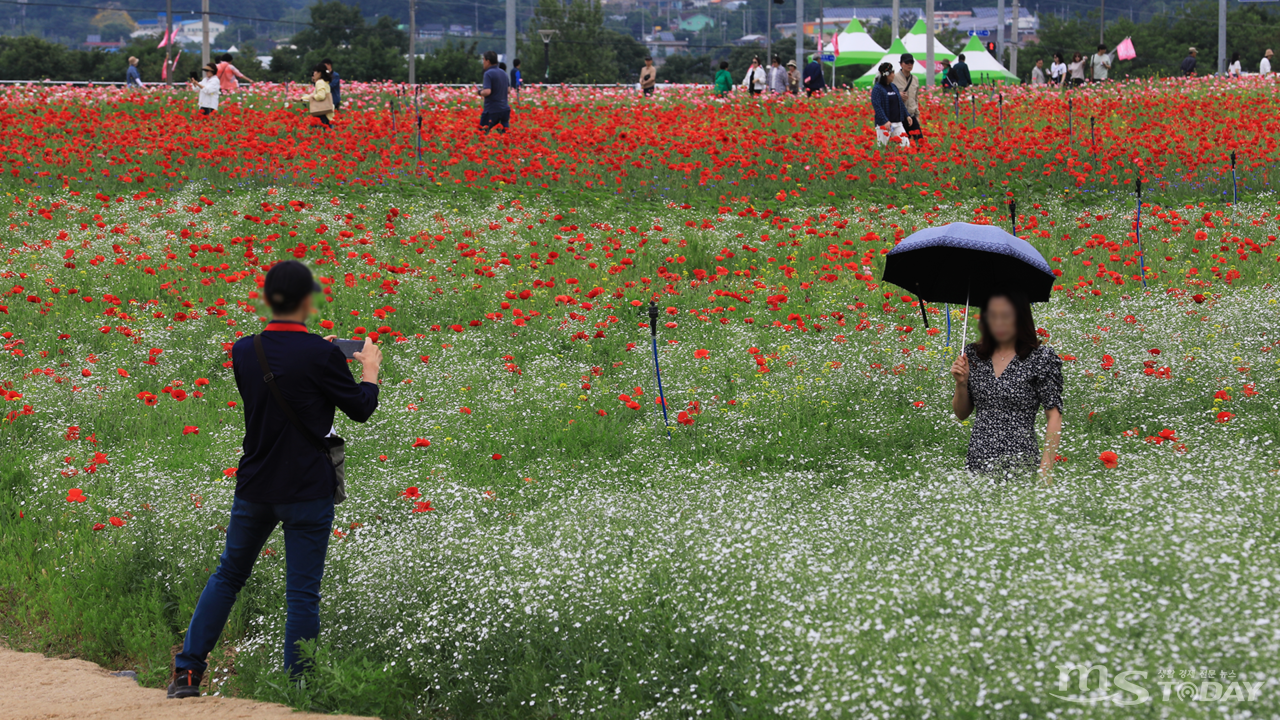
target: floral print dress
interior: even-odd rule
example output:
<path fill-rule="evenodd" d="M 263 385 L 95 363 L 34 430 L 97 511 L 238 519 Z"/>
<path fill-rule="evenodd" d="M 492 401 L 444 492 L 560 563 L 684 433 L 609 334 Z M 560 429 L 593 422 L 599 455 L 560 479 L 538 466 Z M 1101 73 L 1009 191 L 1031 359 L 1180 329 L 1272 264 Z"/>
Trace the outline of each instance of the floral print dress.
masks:
<path fill-rule="evenodd" d="M 1048 346 L 1039 346 L 1024 359 L 1015 355 L 998 378 L 995 374 L 992 360 L 978 358 L 975 343 L 964 348 L 970 369 L 968 391 L 975 408 L 976 417 L 973 424 L 966 462 L 966 469 L 978 473 L 1021 473 L 1034 470 L 1039 464 L 1041 449 L 1035 426 L 1040 408 L 1062 410 L 1063 377 L 1061 371 L 1061 359 Z"/>

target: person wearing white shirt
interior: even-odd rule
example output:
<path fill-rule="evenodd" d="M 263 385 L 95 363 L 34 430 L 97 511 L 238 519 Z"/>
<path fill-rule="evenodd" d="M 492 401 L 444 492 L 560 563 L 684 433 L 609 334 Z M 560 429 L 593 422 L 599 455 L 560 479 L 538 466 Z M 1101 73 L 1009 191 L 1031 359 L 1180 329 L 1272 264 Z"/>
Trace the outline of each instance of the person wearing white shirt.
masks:
<path fill-rule="evenodd" d="M 1050 82 L 1054 85 L 1060 85 L 1065 81 L 1068 70 L 1067 66 L 1063 61 L 1061 54 L 1055 53 L 1050 68 Z"/>
<path fill-rule="evenodd" d="M 758 58 L 753 58 L 751 65 L 745 76 L 742 84 L 749 90 L 750 95 L 754 96 L 760 94 L 763 90 L 766 84 L 764 68 L 761 65 Z"/>
<path fill-rule="evenodd" d="M 784 94 L 788 92 L 788 78 L 786 70 L 782 67 L 779 57 L 775 55 L 772 59 L 771 65 L 768 71 L 768 75 L 767 84 L 770 91 L 775 94 Z"/>
<path fill-rule="evenodd" d="M 1043 66 L 1043 59 L 1037 59 L 1036 63 L 1032 70 L 1032 75 L 1031 84 L 1034 86 L 1044 86 L 1046 82 Z"/>
<path fill-rule="evenodd" d="M 1092 71 L 1092 77 L 1094 82 L 1105 82 L 1108 78 L 1108 72 L 1111 67 L 1111 60 L 1110 56 L 1106 51 L 1106 46 L 1099 43 L 1097 53 L 1091 59 Z"/>
<path fill-rule="evenodd" d="M 1273 57 L 1273 53 L 1271 49 L 1267 49 L 1264 54 L 1264 58 L 1260 61 L 1259 72 L 1262 75 L 1268 75 L 1272 72 L 1271 63 L 1271 58 Z"/>
<path fill-rule="evenodd" d="M 199 98 L 199 107 L 202 114 L 207 115 L 217 111 L 219 104 L 219 97 L 221 90 L 221 84 L 217 76 L 217 68 L 211 64 L 202 68 L 204 78 L 198 82 L 191 81 L 198 88 Z"/>
<path fill-rule="evenodd" d="M 1228 67 L 1227 76 L 1237 78 L 1241 76 L 1242 69 L 1240 59 L 1240 54 L 1237 52 L 1232 55 L 1232 61 Z"/>

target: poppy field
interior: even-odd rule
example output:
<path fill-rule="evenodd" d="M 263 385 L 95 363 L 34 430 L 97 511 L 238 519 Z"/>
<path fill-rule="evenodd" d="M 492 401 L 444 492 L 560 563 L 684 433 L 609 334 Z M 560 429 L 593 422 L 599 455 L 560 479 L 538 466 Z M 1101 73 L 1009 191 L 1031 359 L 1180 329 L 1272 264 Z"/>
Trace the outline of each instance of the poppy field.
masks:
<path fill-rule="evenodd" d="M 461 90 L 437 89 L 424 101 L 421 163 L 414 116 L 395 87 L 350 85 L 351 104 L 330 136 L 301 121 L 284 88 L 256 89 L 211 118 L 193 117 L 194 97 L 46 87 L 0 94 L 0 172 L 7 226 L 0 245 L 0 633 L 13 647 L 85 657 L 159 685 L 222 546 L 244 427 L 228 349 L 267 321 L 259 284 L 273 261 L 306 261 L 324 288 L 313 330 L 379 342 L 385 354 L 379 409 L 367 424 L 336 421 L 347 442 L 348 501 L 338 506 L 325 576 L 315 677 L 295 688 L 276 670 L 284 625 L 284 540 L 270 540 L 212 658 L 206 690 L 388 718 L 465 717 L 1263 717 L 1280 713 L 1280 449 L 1280 198 L 1268 184 L 1277 153 L 1276 94 L 1258 83 L 1208 81 L 1116 84 L 1067 96 L 1016 89 L 996 98 L 930 100 L 929 143 L 876 149 L 864 98 L 718 103 L 690 88 L 647 102 L 598 90 L 552 90 L 522 98 L 508 136 L 475 133 L 478 105 Z M 1049 302 L 1035 306 L 1037 333 L 1064 360 L 1064 432 L 1052 483 L 995 483 L 962 471 L 969 425 L 951 417 L 951 366 L 965 322 L 976 339 L 978 309 L 927 305 L 880 281 L 885 253 L 914 230 L 954 221 L 1009 225 L 1012 200 L 1017 233 L 1039 248 L 1059 279 Z M 1060 684 L 1076 663 L 1124 674 L 1147 694 Z M 660 396 L 646 308 L 657 302 Z M 1132 189 L 1142 179 L 1141 222 Z"/>

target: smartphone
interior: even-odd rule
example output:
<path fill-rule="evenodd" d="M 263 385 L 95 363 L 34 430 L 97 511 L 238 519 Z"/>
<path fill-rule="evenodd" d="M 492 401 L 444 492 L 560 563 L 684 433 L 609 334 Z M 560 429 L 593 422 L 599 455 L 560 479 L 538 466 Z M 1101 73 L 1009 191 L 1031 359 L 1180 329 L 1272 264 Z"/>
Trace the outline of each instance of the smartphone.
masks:
<path fill-rule="evenodd" d="M 331 341 L 341 349 L 345 357 L 352 358 L 356 352 L 362 351 L 364 344 L 364 340 L 356 340 L 336 339 Z"/>

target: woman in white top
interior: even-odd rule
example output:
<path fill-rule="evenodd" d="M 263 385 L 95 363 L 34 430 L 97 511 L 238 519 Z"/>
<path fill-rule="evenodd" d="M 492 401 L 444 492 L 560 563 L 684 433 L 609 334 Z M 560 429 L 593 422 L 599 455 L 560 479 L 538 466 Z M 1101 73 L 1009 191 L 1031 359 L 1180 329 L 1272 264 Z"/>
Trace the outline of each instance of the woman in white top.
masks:
<path fill-rule="evenodd" d="M 1051 84 L 1056 85 L 1062 84 L 1066 78 L 1068 70 L 1067 66 L 1063 61 L 1061 54 L 1055 53 L 1050 68 L 1050 80 Z"/>
<path fill-rule="evenodd" d="M 1237 78 L 1241 76 L 1242 70 L 1239 53 L 1235 52 L 1232 57 L 1232 61 L 1228 68 L 1228 76 Z"/>
<path fill-rule="evenodd" d="M 746 74 L 742 84 L 748 88 L 750 95 L 757 95 L 761 93 L 765 87 L 766 83 L 766 79 L 764 69 L 761 65 L 758 58 L 754 58 L 749 69 Z"/>
<path fill-rule="evenodd" d="M 210 63 L 202 68 L 204 78 L 198 82 L 191 81 L 198 90 L 199 96 L 199 107 L 202 114 L 206 115 L 216 112 L 218 108 L 221 85 L 217 75 L 217 68 Z"/>
<path fill-rule="evenodd" d="M 1078 52 L 1074 54 L 1072 62 L 1068 67 L 1071 85 L 1080 86 L 1085 83 L 1085 60 L 1081 54 Z"/>

